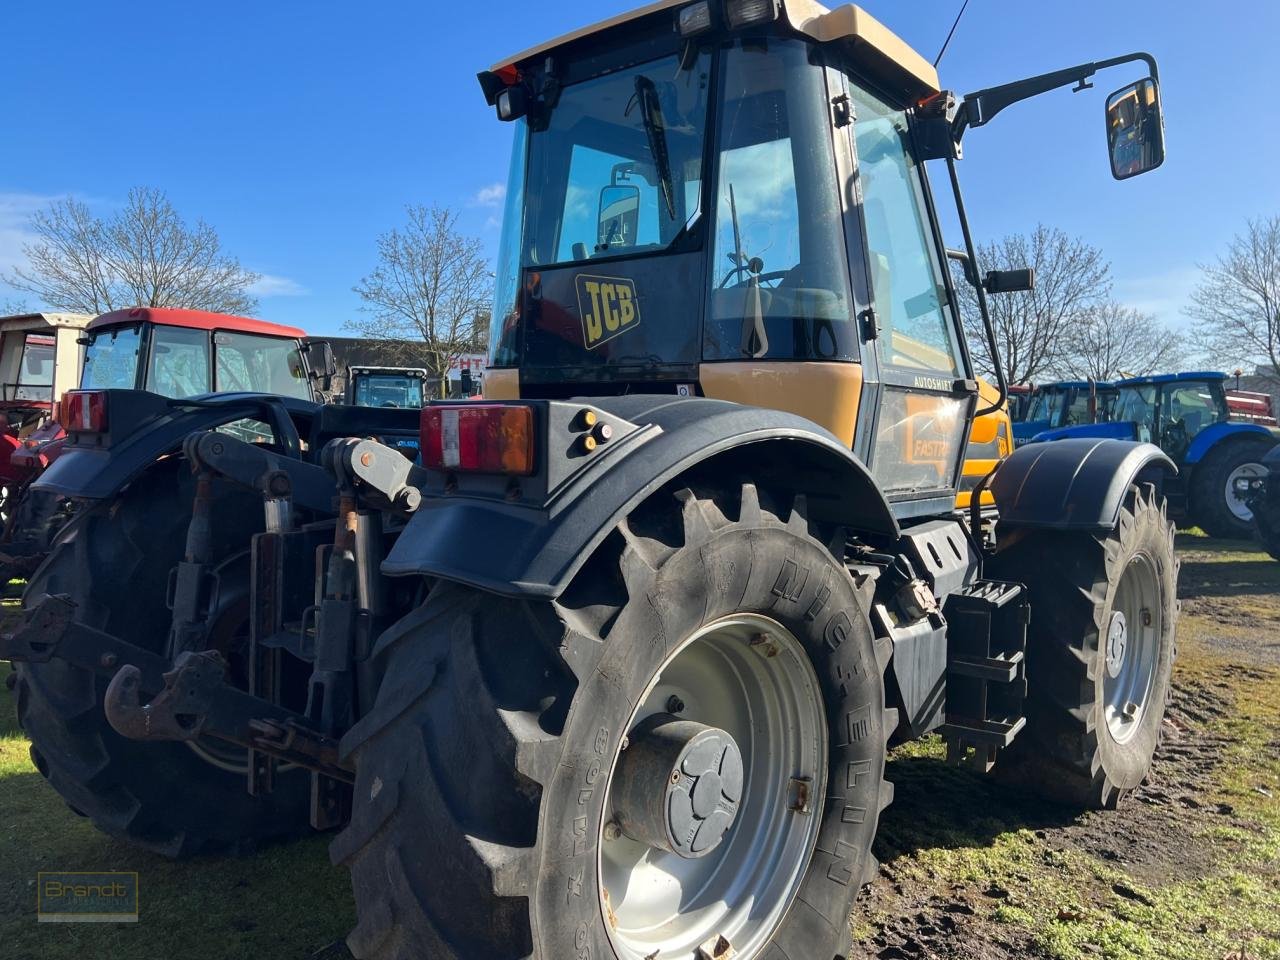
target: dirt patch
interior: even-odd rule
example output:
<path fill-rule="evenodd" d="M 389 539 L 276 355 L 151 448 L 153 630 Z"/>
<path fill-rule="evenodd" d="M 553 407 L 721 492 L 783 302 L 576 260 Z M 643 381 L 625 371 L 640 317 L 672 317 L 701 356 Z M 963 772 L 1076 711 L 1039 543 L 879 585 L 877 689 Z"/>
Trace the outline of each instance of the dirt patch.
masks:
<path fill-rule="evenodd" d="M 862 920 L 855 925 L 862 955 L 892 960 L 980 960 L 1179 957 L 1220 959 L 1236 946 L 1256 957 L 1280 957 L 1280 935 L 1262 918 L 1280 911 L 1280 877 L 1274 854 L 1280 811 L 1272 794 L 1280 792 L 1280 706 L 1261 702 L 1280 684 L 1280 564 L 1234 549 L 1205 549 L 1184 553 L 1179 665 L 1161 747 L 1148 780 L 1118 810 L 1078 815 L 971 772 L 945 765 L 937 742 L 907 745 L 892 756 L 886 776 L 897 784 L 897 801 L 884 815 L 876 851 L 884 866 L 864 898 Z M 1239 912 L 1220 912 L 1224 903 L 1247 906 Z"/>

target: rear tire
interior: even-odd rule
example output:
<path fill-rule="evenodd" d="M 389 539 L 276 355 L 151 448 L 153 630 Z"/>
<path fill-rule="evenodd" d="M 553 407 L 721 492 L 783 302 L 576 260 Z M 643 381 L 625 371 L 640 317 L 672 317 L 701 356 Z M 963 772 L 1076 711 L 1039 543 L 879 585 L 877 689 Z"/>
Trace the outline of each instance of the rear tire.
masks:
<path fill-rule="evenodd" d="M 1055 800 L 1083 807 L 1113 807 L 1145 779 L 1157 747 L 1170 690 L 1178 612 L 1176 589 L 1178 562 L 1174 550 L 1174 529 L 1152 488 L 1131 488 L 1115 530 L 1105 535 L 1054 531 L 1028 532 L 989 564 L 990 576 L 1024 583 L 1030 592 L 1031 612 L 1028 640 L 1027 727 L 998 760 L 998 771 Z"/>
<path fill-rule="evenodd" d="M 240 853 L 252 851 L 261 840 L 303 833 L 309 828 L 309 778 L 303 770 L 281 771 L 273 793 L 255 799 L 246 793 L 246 777 L 211 764 L 189 744 L 178 742 L 141 742 L 123 738 L 108 725 L 102 705 L 108 679 L 55 658 L 47 663 L 17 664 L 16 696 L 18 722 L 32 742 L 32 761 L 70 807 L 108 834 L 171 858 L 201 853 Z M 62 531 L 47 562 L 32 576 L 26 595 L 28 604 L 45 594 L 68 594 L 77 603 L 76 619 L 154 652 L 164 651 L 172 618 L 164 602 L 168 573 L 181 557 L 193 495 L 192 477 L 183 462 L 155 466 L 114 502 L 89 509 Z M 218 557 L 245 549 L 260 513 L 253 496 L 220 484 L 214 524 Z M 247 572 L 242 583 L 227 584 L 215 634 L 247 618 Z"/>
<path fill-rule="evenodd" d="M 1192 522 L 1200 527 L 1212 538 L 1249 539 L 1253 529 L 1251 512 L 1232 492 L 1232 478 L 1241 471 L 1248 471 L 1258 476 L 1266 476 L 1267 470 L 1262 462 L 1267 453 L 1275 447 L 1275 441 L 1257 437 L 1249 437 L 1222 444 L 1213 450 L 1193 468 L 1191 487 Z"/>
<path fill-rule="evenodd" d="M 801 508 L 786 523 L 760 505 L 753 486 L 731 496 L 659 495 L 618 527 L 556 603 L 510 600 L 446 582 L 433 587 L 424 605 L 381 637 L 375 654 L 386 675 L 373 710 L 342 741 L 358 766 L 352 822 L 331 846 L 332 859 L 351 869 L 360 920 L 347 943 L 361 960 L 516 958 L 546 960 L 662 957 L 689 960 L 702 942 L 699 916 L 720 911 L 706 930 L 728 935 L 739 960 L 845 956 L 850 944 L 849 916 L 856 893 L 878 868 L 869 851 L 880 813 L 892 795 L 883 778 L 885 743 L 894 714 L 885 715 L 882 669 L 890 651 L 874 641 L 866 613 L 869 596 L 811 534 Z M 796 643 L 744 640 L 725 654 L 724 689 L 737 690 L 743 676 L 812 675 L 818 703 L 795 703 L 797 733 L 808 710 L 816 711 L 818 730 L 792 740 L 819 749 L 814 770 L 797 769 L 775 784 L 755 740 L 738 744 L 763 794 L 745 787 L 737 823 L 703 860 L 647 848 L 644 858 L 657 882 L 679 869 L 708 865 L 712 878 L 664 907 L 643 901 L 644 884 L 602 892 L 631 833 L 619 836 L 616 799 L 628 789 L 614 768 L 632 770 L 649 745 L 638 706 L 658 696 L 685 719 L 700 721 L 693 688 L 689 705 L 667 693 L 671 673 L 705 632 L 742 620 L 775 625 Z M 636 902 L 670 920 L 659 949 L 653 924 L 637 923 Z M 756 837 L 781 837 L 773 861 L 740 856 L 760 848 Z M 749 901 L 775 877 L 786 879 L 786 891 Z M 758 729 L 768 728 L 769 704 L 758 700 Z M 699 899 L 719 883 L 724 901 Z M 791 812 L 788 803 L 811 803 L 806 812 Z M 807 786 L 789 779 L 809 774 Z"/>

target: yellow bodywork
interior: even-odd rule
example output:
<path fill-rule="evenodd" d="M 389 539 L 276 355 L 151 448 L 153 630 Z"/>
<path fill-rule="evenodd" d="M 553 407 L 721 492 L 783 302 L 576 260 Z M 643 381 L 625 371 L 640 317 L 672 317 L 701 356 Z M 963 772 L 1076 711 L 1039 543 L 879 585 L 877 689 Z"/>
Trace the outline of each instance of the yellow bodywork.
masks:
<path fill-rule="evenodd" d="M 968 509 L 972 501 L 971 491 L 976 484 L 993 470 L 999 462 L 1009 456 L 1013 449 L 1012 436 L 1012 424 L 1007 401 L 996 410 L 975 420 L 971 429 L 969 443 L 962 473 L 961 486 L 957 496 L 957 508 Z M 998 388 L 979 378 L 979 400 L 980 408 L 989 406 L 999 399 Z M 983 491 L 980 502 L 983 507 L 994 506 L 994 499 L 989 489 Z"/>

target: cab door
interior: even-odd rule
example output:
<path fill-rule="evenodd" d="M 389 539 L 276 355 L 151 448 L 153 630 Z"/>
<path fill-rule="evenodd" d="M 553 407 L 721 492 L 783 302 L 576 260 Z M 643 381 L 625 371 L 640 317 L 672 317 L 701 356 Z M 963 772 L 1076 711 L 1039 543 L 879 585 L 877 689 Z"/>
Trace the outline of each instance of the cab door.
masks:
<path fill-rule="evenodd" d="M 951 510 L 978 391 L 959 324 L 949 277 L 942 262 L 940 237 L 931 210 L 922 166 L 914 158 L 909 117 L 849 76 L 848 83 L 866 264 L 873 314 L 863 326 L 879 370 L 872 415 L 859 423 L 863 449 L 871 470 L 900 518 Z"/>

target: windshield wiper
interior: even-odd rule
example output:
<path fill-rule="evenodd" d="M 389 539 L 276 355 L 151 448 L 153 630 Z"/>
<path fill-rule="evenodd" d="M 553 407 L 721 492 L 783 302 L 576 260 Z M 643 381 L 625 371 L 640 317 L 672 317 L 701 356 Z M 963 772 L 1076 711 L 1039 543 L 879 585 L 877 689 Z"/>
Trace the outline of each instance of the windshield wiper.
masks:
<path fill-rule="evenodd" d="M 630 114 L 631 106 L 638 102 L 644 128 L 659 180 L 664 203 L 672 220 L 676 218 L 674 187 L 667 142 L 665 122 L 656 86 L 650 78 L 642 75 L 635 79 L 636 95 L 625 114 Z"/>

